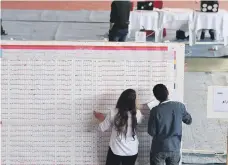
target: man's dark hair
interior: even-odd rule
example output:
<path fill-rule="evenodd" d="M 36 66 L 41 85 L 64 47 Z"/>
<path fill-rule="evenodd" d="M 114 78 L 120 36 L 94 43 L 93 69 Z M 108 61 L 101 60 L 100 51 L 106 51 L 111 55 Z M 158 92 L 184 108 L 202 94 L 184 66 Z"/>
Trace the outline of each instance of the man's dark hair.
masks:
<path fill-rule="evenodd" d="M 163 102 L 167 100 L 168 98 L 169 93 L 167 87 L 163 84 L 159 84 L 155 85 L 153 89 L 153 93 L 155 97 L 158 101 Z"/>

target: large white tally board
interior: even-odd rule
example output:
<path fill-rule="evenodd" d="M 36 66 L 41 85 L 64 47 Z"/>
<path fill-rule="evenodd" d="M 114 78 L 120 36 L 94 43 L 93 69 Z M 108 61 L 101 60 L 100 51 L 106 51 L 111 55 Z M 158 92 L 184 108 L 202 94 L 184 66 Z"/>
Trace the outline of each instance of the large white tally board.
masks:
<path fill-rule="evenodd" d="M 97 123 L 93 116 L 93 109 L 107 114 L 111 108 L 114 108 L 118 98 L 122 91 L 128 88 L 133 88 L 138 92 L 139 103 L 145 103 L 154 99 L 152 91 L 154 85 L 158 83 L 164 83 L 169 89 L 170 95 L 183 102 L 184 64 L 184 45 L 178 44 L 119 43 L 103 42 L 48 42 L 16 41 L 2 41 L 1 48 L 1 117 L 2 123 L 1 132 L 2 144 L 1 149 L 2 161 L 1 165 L 97 165 L 104 165 L 106 157 L 110 135 L 110 131 L 104 133 L 97 131 Z M 140 143 L 138 161 L 140 165 L 149 163 L 149 155 L 151 140 L 147 133 L 147 122 L 145 118 L 144 123 L 138 127 L 138 134 Z"/>

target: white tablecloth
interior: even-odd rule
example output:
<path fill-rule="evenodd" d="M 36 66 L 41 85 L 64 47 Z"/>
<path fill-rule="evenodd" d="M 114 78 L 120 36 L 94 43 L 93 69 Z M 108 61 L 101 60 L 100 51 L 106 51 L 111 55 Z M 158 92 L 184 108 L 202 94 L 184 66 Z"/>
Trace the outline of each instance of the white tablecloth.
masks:
<path fill-rule="evenodd" d="M 174 8 L 176 9 L 168 8 L 163 8 L 163 9 L 159 11 L 160 17 L 159 24 L 160 30 L 159 34 L 162 34 L 162 32 L 163 28 L 170 29 L 178 30 L 182 30 L 186 32 L 190 31 L 189 30 L 189 21 L 190 23 L 193 19 L 193 15 L 194 11 L 189 9 L 184 9 Z M 162 41 L 163 36 L 161 35 L 160 35 L 160 39 L 158 40 Z"/>
<path fill-rule="evenodd" d="M 160 10 L 156 9 L 153 11 L 138 11 L 136 10 L 131 12 L 130 17 L 130 21 L 129 30 L 131 34 L 131 32 L 141 30 L 139 29 L 154 30 L 155 32 L 155 42 L 161 42 L 163 37 L 162 32 L 163 28 L 179 30 L 179 29 L 189 33 L 189 40 L 191 46 L 196 42 L 197 31 L 204 29 L 215 29 L 215 34 L 216 40 L 224 39 L 224 44 L 227 45 L 228 43 L 228 12 L 224 10 L 220 9 L 218 13 L 209 13 L 199 12 L 189 9 L 177 9 L 179 8 L 174 9 L 164 8 Z"/>
<path fill-rule="evenodd" d="M 224 41 L 224 45 L 227 46 L 228 44 L 228 12 L 226 12 L 223 17 L 223 31 Z"/>
<path fill-rule="evenodd" d="M 160 25 L 164 27 L 163 28 L 175 29 L 175 30 L 179 29 L 184 31 L 188 31 L 189 30 L 188 26 L 189 22 L 193 20 L 193 10 L 187 9 L 182 9 L 174 8 L 176 9 L 169 8 L 165 8 L 161 10 L 160 11 Z"/>
<path fill-rule="evenodd" d="M 130 13 L 130 16 L 129 33 L 140 30 L 140 29 L 153 30 L 155 31 L 155 41 L 158 42 L 158 37 L 156 37 L 157 32 L 159 27 L 158 26 L 159 17 L 159 13 L 155 11 L 139 11 L 135 10 Z"/>
<path fill-rule="evenodd" d="M 193 45 L 196 41 L 197 33 L 199 30 L 206 29 L 211 29 L 215 30 L 215 34 L 216 40 L 221 40 L 223 37 L 223 33 L 224 25 L 223 27 L 224 14 L 227 12 L 224 10 L 220 10 L 216 13 L 211 13 L 197 12 L 197 10 L 194 14 L 194 18 L 192 22 L 190 22 L 189 26 L 190 30 L 189 33 L 190 41 L 190 45 Z"/>

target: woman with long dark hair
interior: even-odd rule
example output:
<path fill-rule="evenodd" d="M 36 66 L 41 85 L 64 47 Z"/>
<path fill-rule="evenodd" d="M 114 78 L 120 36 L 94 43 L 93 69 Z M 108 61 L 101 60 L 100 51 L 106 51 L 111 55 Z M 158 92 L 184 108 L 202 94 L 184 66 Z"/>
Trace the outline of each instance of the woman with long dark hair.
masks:
<path fill-rule="evenodd" d="M 131 89 L 126 89 L 120 96 L 118 100 L 116 105 L 116 109 L 112 110 L 105 118 L 102 113 L 94 112 L 94 116 L 101 122 L 99 126 L 102 132 L 108 130 L 111 126 L 112 130 L 109 146 L 109 150 L 107 156 L 106 165 L 134 165 L 136 161 L 138 153 L 138 145 L 139 143 L 137 138 L 136 131 L 137 124 L 141 122 L 142 118 L 142 114 L 136 107 L 136 94 L 135 90 Z"/>

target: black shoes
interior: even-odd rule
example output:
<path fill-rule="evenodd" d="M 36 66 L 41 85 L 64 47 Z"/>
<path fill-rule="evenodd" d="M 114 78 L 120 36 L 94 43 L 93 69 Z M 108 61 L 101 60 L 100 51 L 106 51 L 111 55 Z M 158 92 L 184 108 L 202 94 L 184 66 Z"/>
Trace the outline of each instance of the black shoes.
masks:
<path fill-rule="evenodd" d="M 205 33 L 204 29 L 201 33 L 200 40 L 204 40 L 205 38 Z"/>
<path fill-rule="evenodd" d="M 209 30 L 210 38 L 211 40 L 215 40 L 215 37 L 214 30 L 212 29 Z M 200 38 L 202 40 L 206 39 L 205 38 L 205 30 L 202 30 Z"/>
<path fill-rule="evenodd" d="M 209 32 L 211 40 L 215 40 L 215 37 L 214 30 L 210 29 Z"/>

